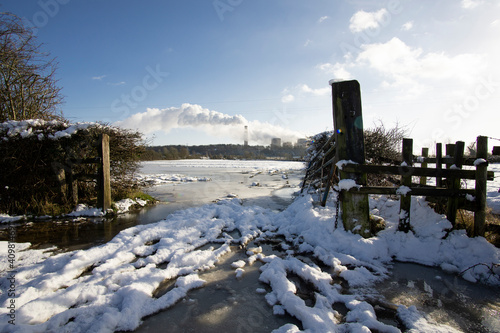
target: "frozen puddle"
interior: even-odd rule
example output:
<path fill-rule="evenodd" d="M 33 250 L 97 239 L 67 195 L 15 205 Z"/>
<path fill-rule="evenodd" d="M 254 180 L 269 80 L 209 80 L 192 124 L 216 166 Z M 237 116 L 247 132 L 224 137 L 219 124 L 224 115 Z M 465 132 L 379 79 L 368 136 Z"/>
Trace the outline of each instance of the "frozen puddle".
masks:
<path fill-rule="evenodd" d="M 244 272 L 240 277 L 236 277 L 235 267 L 231 264 L 248 259 L 248 255 L 237 247 L 233 246 L 231 252 L 222 256 L 215 268 L 199 274 L 200 278 L 207 282 L 203 288 L 191 291 L 183 300 L 170 308 L 144 319 L 143 323 L 135 332 L 212 332 L 216 333 L 223 332 L 270 332 L 288 323 L 301 324 L 296 319 L 288 315 L 274 316 L 271 308 L 266 302 L 265 295 L 269 289 L 267 285 L 259 281 L 260 274 L 259 269 L 263 264 L 258 261 L 244 267 Z M 169 290 L 172 286 L 167 286 L 158 296 Z"/>
<path fill-rule="evenodd" d="M 428 314 L 429 318 L 436 322 L 444 323 L 458 330 L 465 332 L 500 332 L 500 289 L 496 287 L 490 287 L 479 284 L 473 284 L 454 275 L 446 273 L 439 269 L 410 263 L 395 262 L 391 270 L 391 278 L 375 286 L 377 298 L 381 298 L 393 304 L 400 304 L 408 307 L 413 305 L 423 312 Z"/>

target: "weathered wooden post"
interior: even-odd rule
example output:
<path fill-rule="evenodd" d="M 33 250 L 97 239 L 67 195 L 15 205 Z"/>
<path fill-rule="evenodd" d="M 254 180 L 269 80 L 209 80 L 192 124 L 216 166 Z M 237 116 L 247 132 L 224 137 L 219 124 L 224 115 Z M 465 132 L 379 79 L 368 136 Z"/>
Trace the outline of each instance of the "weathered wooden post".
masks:
<path fill-rule="evenodd" d="M 436 169 L 438 170 L 438 174 L 442 169 L 442 143 L 437 143 L 436 146 Z M 438 187 L 442 187 L 443 185 L 442 178 L 440 177 L 436 177 L 436 186 Z"/>
<path fill-rule="evenodd" d="M 403 165 L 401 166 L 402 176 L 402 186 L 411 187 L 412 178 L 412 174 L 408 171 L 405 172 L 405 168 L 411 167 L 413 159 L 413 139 L 404 138 L 402 151 Z M 400 201 L 400 209 L 398 230 L 405 232 L 411 231 L 410 217 L 411 205 L 411 195 L 406 194 L 401 196 Z"/>
<path fill-rule="evenodd" d="M 488 137 L 480 136 L 477 137 L 476 166 L 475 194 L 476 208 L 477 209 L 474 215 L 474 236 L 483 236 L 484 238 L 485 232 L 486 209 L 487 177 L 487 172 L 488 162 L 486 162 L 488 150 Z M 482 158 L 485 161 L 481 161 Z"/>
<path fill-rule="evenodd" d="M 354 80 L 349 81 L 330 81 L 332 89 L 333 114 L 337 148 L 336 153 L 336 161 L 351 161 L 360 164 L 365 164 L 365 158 L 364 141 L 361 96 L 359 82 Z M 371 237 L 371 231 L 369 217 L 369 206 L 368 195 L 343 190 L 340 195 L 342 206 L 342 218 L 345 229 L 359 234 L 365 237 Z M 354 179 L 358 185 L 366 185 L 366 174 L 351 173 L 340 171 L 340 179 Z"/>
<path fill-rule="evenodd" d="M 452 166 L 456 169 L 461 169 L 463 164 L 464 153 L 465 143 L 462 141 L 457 141 L 454 147 L 454 152 L 453 154 L 454 158 L 454 162 Z M 458 206 L 458 199 L 455 195 L 455 197 L 449 197 L 447 207 L 447 219 L 451 222 L 453 226 L 455 226 Z M 450 178 L 448 182 L 450 189 L 455 190 L 460 189 L 460 178 Z"/>
<path fill-rule="evenodd" d="M 68 190 L 68 194 L 67 197 L 69 202 L 73 205 L 77 205 L 78 203 L 78 183 L 76 178 L 75 177 L 74 172 L 72 167 L 70 166 L 65 170 L 67 174 L 66 177 L 67 186 Z"/>
<path fill-rule="evenodd" d="M 421 163 L 421 167 L 423 168 L 427 168 L 428 164 L 425 160 L 428 156 L 429 150 L 429 148 L 422 148 L 422 156 L 423 160 Z M 426 185 L 427 183 L 427 177 L 425 176 L 421 176 L 420 179 L 420 185 Z"/>
<path fill-rule="evenodd" d="M 98 207 L 103 209 L 104 212 L 111 207 L 111 196 L 110 173 L 110 165 L 109 142 L 109 136 L 106 134 L 101 134 L 99 138 L 99 143 L 98 147 L 100 158 L 99 168 L 98 191 Z"/>

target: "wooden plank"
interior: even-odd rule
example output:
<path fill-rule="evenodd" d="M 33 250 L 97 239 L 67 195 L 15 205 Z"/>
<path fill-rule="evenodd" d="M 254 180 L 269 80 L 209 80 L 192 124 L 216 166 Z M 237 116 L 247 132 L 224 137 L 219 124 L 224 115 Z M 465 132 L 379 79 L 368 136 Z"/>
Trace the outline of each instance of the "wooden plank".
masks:
<path fill-rule="evenodd" d="M 332 95 L 333 113 L 335 133 L 335 141 L 337 145 L 336 154 L 336 160 L 350 160 L 363 165 L 365 161 L 364 138 L 360 86 L 357 80 L 350 81 L 332 82 Z M 368 195 L 344 191 L 340 194 L 342 207 L 342 218 L 345 229 L 359 234 L 365 237 L 371 237 L 371 231 L 369 217 L 369 208 Z M 366 185 L 366 175 L 351 172 L 341 171 L 340 176 L 341 179 L 354 179 L 358 185 Z"/>
<path fill-rule="evenodd" d="M 111 207 L 111 196 L 110 173 L 110 161 L 109 140 L 109 136 L 106 134 L 102 134 L 100 137 L 100 143 L 98 148 L 100 157 L 102 162 L 99 164 L 98 195 L 98 207 L 103 209 L 104 212 Z"/>
<path fill-rule="evenodd" d="M 487 176 L 487 163 L 481 163 L 476 166 L 476 173 L 475 196 L 476 200 L 477 210 L 474 215 L 474 236 L 483 236 L 484 238 L 485 232 L 486 210 Z M 482 136 L 477 137 L 477 145 L 476 158 L 479 159 L 481 158 L 485 160 L 487 159 L 488 147 L 488 137 Z"/>
<path fill-rule="evenodd" d="M 414 163 L 418 163 L 425 162 L 431 164 L 438 164 L 437 157 L 428 157 L 422 160 L 419 158 L 413 160 Z M 452 157 L 441 157 L 441 163 L 450 164 L 450 165 L 454 163 L 454 158 Z M 462 165 L 473 166 L 474 166 L 474 164 L 475 158 L 464 158 L 463 163 Z"/>
<path fill-rule="evenodd" d="M 410 220 L 411 204 L 411 194 L 407 194 L 405 195 L 401 195 L 400 202 L 399 222 L 398 229 L 400 231 L 407 232 L 411 230 Z M 403 141 L 402 155 L 403 163 L 410 167 L 412 166 L 413 154 L 413 139 L 404 138 Z M 412 177 L 411 173 L 403 173 L 402 175 L 401 182 L 403 186 L 411 187 Z"/>
<path fill-rule="evenodd" d="M 431 168 L 407 167 L 399 166 L 384 166 L 364 164 L 365 165 L 357 164 L 345 164 L 341 169 L 347 172 L 357 173 L 378 174 L 398 175 L 405 174 L 410 174 L 413 176 L 440 177 L 455 177 L 465 179 L 475 179 L 476 177 L 475 170 L 466 170 L 444 169 L 440 170 Z M 492 171 L 487 173 L 488 180 L 494 180 L 494 174 Z"/>
<path fill-rule="evenodd" d="M 456 196 L 460 197 L 464 197 L 468 194 L 474 196 L 476 190 L 472 189 L 461 189 L 455 190 L 447 188 L 427 187 L 410 187 L 411 190 L 409 194 L 413 196 L 422 196 L 443 197 Z M 369 194 L 394 195 L 398 195 L 398 191 L 399 187 L 373 186 L 364 186 L 357 188 L 352 188 L 348 191 Z"/>

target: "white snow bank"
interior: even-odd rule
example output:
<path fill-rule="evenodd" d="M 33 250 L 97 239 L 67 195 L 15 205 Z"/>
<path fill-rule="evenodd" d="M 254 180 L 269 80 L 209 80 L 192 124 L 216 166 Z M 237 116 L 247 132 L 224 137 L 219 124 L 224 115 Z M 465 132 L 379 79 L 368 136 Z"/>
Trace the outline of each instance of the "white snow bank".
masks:
<path fill-rule="evenodd" d="M 481 238 L 468 238 L 462 231 L 454 231 L 443 239 L 451 225 L 443 216 L 437 214 L 420 198 L 412 197 L 411 222 L 415 233 L 403 233 L 396 230 L 400 205 L 384 196 L 372 197 L 370 207 L 386 220 L 388 227 L 376 236 L 367 239 L 343 230 L 340 222 L 338 230 L 334 228 L 335 203 L 331 202 L 325 207 L 313 207 L 311 196 L 303 196 L 294 201 L 285 211 L 277 212 L 258 207 L 241 206 L 239 199 L 228 199 L 212 204 L 177 212 L 156 224 L 140 225 L 124 230 L 108 243 L 91 249 L 53 255 L 45 259 L 48 254 L 37 250 L 26 250 L 38 256 L 34 261 L 18 261 L 16 269 L 16 326 L 8 324 L 8 306 L 10 299 L 6 292 L 0 296 L 0 332 L 43 332 L 47 331 L 96 332 L 111 332 L 119 330 L 135 330 L 144 317 L 173 305 L 188 294 L 189 289 L 201 287 L 204 283 L 197 274 L 214 266 L 222 255 L 231 251 L 230 244 L 242 246 L 255 239 L 284 237 L 287 253 L 281 257 L 266 254 L 262 247 L 249 247 L 247 263 L 251 265 L 257 260 L 263 261 L 260 280 L 272 288 L 265 296 L 272 312 L 278 314 L 288 312 L 300 320 L 304 329 L 309 332 L 326 332 L 367 331 L 396 332 L 400 330 L 378 320 L 373 306 L 360 299 L 360 295 L 341 294 L 341 286 L 332 283 L 332 276 L 313 263 L 300 260 L 295 254 L 308 253 L 332 268 L 333 274 L 343 279 L 352 287 L 360 286 L 368 287 L 387 278 L 389 264 L 395 259 L 442 267 L 449 271 L 461 272 L 467 270 L 467 279 L 499 286 L 498 275 L 492 275 L 485 265 L 472 266 L 479 263 L 490 264 L 499 263 L 500 251 Z M 419 327 L 451 331 L 451 328 L 429 323 L 417 310 L 411 308 L 400 308 L 398 314 L 408 328 L 417 332 Z M 288 272 L 314 286 L 314 305 L 309 307 L 297 293 L 297 289 Z M 153 296 L 158 287 L 167 280 L 175 281 L 175 287 L 159 298 Z M 335 302 L 345 305 L 347 312 L 342 321 L 332 306 Z M 244 262 L 235 261 L 233 266 L 237 277 L 242 277 Z M 279 331 L 299 331 L 295 325 L 285 325 Z M 9 280 L 0 278 L 0 287 L 5 288 Z M 1 274 L 8 274 L 4 266 Z M 20 249 L 18 255 L 26 257 Z"/>
<path fill-rule="evenodd" d="M 19 221 L 24 219 L 26 217 L 24 216 L 11 216 L 7 214 L 0 214 L 0 223 L 6 223 Z"/>
<path fill-rule="evenodd" d="M 81 122 L 70 124 L 58 120 L 46 121 L 38 119 L 30 119 L 32 120 L 14 121 L 9 121 L 0 123 L 0 135 L 4 141 L 6 141 L 18 137 L 23 138 L 34 137 L 36 136 L 38 140 L 42 140 L 46 139 L 57 140 L 61 138 L 69 137 L 81 130 L 86 130 L 91 127 L 100 128 L 105 127 L 99 123 L 89 122 Z"/>
<path fill-rule="evenodd" d="M 88 205 L 84 204 L 78 204 L 72 212 L 66 215 L 66 216 L 73 217 L 95 217 L 104 216 L 105 214 L 102 210 L 102 209 L 90 207 Z"/>
<path fill-rule="evenodd" d="M 306 167 L 304 162 L 290 161 L 260 160 L 230 160 L 208 159 L 201 160 L 199 159 L 188 159 L 184 160 L 168 160 L 143 162 L 143 165 L 150 169 L 160 170 L 163 168 L 230 168 L 245 169 L 245 171 L 262 171 L 275 172 L 277 173 L 281 171 L 292 170 L 302 170 Z"/>
<path fill-rule="evenodd" d="M 141 184 L 145 184 L 156 185 L 171 183 L 188 182 L 192 182 L 211 181 L 211 178 L 207 177 L 199 177 L 187 176 L 179 174 L 139 174 L 135 176 L 137 181 Z"/>

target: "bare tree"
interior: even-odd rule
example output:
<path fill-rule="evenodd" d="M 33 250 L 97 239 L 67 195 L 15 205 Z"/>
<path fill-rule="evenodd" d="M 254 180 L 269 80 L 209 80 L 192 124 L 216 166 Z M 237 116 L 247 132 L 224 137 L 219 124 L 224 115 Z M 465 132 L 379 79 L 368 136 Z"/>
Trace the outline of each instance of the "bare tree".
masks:
<path fill-rule="evenodd" d="M 41 44 L 38 44 L 32 30 L 24 26 L 20 18 L 10 13 L 0 13 L 0 122 L 8 120 L 41 119 L 48 120 L 63 119 L 59 106 L 62 102 L 61 88 L 57 87 L 55 76 L 57 65 L 55 59 L 50 58 L 50 54 L 41 51 Z"/>

